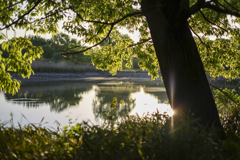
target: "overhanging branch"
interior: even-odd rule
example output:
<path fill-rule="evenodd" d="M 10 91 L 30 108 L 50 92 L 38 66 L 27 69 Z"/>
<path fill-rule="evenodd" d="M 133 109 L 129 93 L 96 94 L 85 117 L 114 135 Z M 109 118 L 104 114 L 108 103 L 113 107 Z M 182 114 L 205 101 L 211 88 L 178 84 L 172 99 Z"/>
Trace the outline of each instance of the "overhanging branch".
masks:
<path fill-rule="evenodd" d="M 223 9 L 219 7 L 215 6 L 217 5 L 212 5 L 209 3 L 205 3 L 204 8 L 205 8 L 211 9 L 217 12 L 226 14 L 231 15 L 238 17 L 240 17 L 240 13 L 227 9 Z"/>
<path fill-rule="evenodd" d="M 129 17 L 138 15 L 142 15 L 142 12 L 138 12 L 130 13 L 117 20 L 113 22 L 104 22 L 91 20 L 87 20 L 83 18 L 80 14 L 81 13 L 79 13 L 70 6 L 69 8 L 75 13 L 76 13 L 79 18 L 83 21 L 85 22 L 96 23 L 108 25 L 114 25 Z"/>
<path fill-rule="evenodd" d="M 190 7 L 187 12 L 183 15 L 185 19 L 187 19 L 191 17 L 191 16 L 195 14 L 202 9 L 207 8 L 219 13 L 222 13 L 235 16 L 238 17 L 240 17 L 240 10 L 230 4 L 225 0 L 224 0 L 225 2 L 226 3 L 231 7 L 237 11 L 233 11 L 224 7 L 224 9 L 223 9 L 216 5 L 212 5 L 211 2 L 205 2 L 205 0 L 198 0 L 195 4 Z"/>
<path fill-rule="evenodd" d="M 191 15 L 193 15 L 197 13 L 199 11 L 200 11 L 204 4 L 205 2 L 206 4 L 205 0 L 198 0 L 195 4 L 190 7 L 189 8 L 189 9 L 184 12 L 181 12 L 184 14 L 178 16 L 182 18 L 180 19 L 187 19 L 191 17 Z"/>
<path fill-rule="evenodd" d="M 49 17 L 53 16 L 66 10 L 70 8 L 64 8 L 58 11 L 56 11 L 50 14 L 50 12 L 48 12 L 46 16 L 32 21 L 27 23 L 28 24 L 29 24 L 35 23 L 46 19 Z"/>
<path fill-rule="evenodd" d="M 227 32 L 229 32 L 227 30 L 219 26 L 207 19 L 207 18 L 203 13 L 202 11 L 199 11 L 205 20 L 209 23 L 216 26 L 221 29 Z"/>
<path fill-rule="evenodd" d="M 76 13 L 79 18 L 83 21 L 93 23 L 103 24 L 103 26 L 106 25 L 111 25 L 111 28 L 108 33 L 106 37 L 99 42 L 92 46 L 85 49 L 81 51 L 69 53 L 63 53 L 65 52 L 69 50 L 71 50 L 69 49 L 65 50 L 62 52 L 62 56 L 70 55 L 73 54 L 77 54 L 85 52 L 88 50 L 93 48 L 100 44 L 108 38 L 114 26 L 115 25 L 120 22 L 129 17 L 138 15 L 142 15 L 142 12 L 136 12 L 128 14 L 117 20 L 113 22 L 107 22 L 95 21 L 82 19 L 84 18 L 76 11 L 71 7 L 69 7 L 72 11 Z M 75 48 L 80 47 L 82 46 L 78 46 L 71 48 L 72 49 Z M 90 38 L 91 39 L 95 37 L 98 33 L 97 34 Z M 137 45 L 136 43 L 135 45 Z M 101 31 L 101 28 L 100 29 Z"/>
<path fill-rule="evenodd" d="M 236 104 L 240 105 L 240 104 L 233 99 L 225 92 L 221 89 L 214 85 L 209 83 L 209 85 L 216 89 L 217 89 L 230 99 L 230 100 Z"/>
<path fill-rule="evenodd" d="M 30 13 L 33 9 L 34 10 L 41 1 L 42 0 L 38 0 L 40 1 L 37 1 L 33 7 L 24 14 L 21 16 L 15 21 L 10 24 L 5 26 L 5 27 L 0 29 L 1 30 L 3 30 L 10 27 L 15 24 L 20 20 Z"/>
<path fill-rule="evenodd" d="M 240 12 L 240 10 L 236 8 L 229 3 L 225 0 L 223 1 L 232 8 L 239 12 Z"/>
<path fill-rule="evenodd" d="M 61 55 L 64 56 L 76 54 L 79 54 L 87 51 L 95 47 L 100 44 L 107 39 L 110 35 L 113 29 L 114 25 L 111 25 L 111 27 L 108 33 L 104 39 L 103 39 L 99 42 L 93 45 L 92 46 L 85 49 L 81 51 L 74 52 L 70 53 L 66 53 L 62 52 Z"/>
<path fill-rule="evenodd" d="M 190 30 L 197 36 L 201 43 L 205 45 L 206 46 L 208 47 L 206 48 L 210 48 L 210 46 L 203 42 L 199 35 L 194 31 L 190 25 L 189 26 Z"/>
<path fill-rule="evenodd" d="M 12 5 L 2 9 L 1 11 L 0 9 L 0 13 L 1 12 L 12 7 L 21 3 L 23 3 L 23 1 L 19 1 L 21 2 L 18 2 L 14 4 L 12 4 Z"/>
<path fill-rule="evenodd" d="M 97 36 L 104 26 L 105 25 L 102 25 L 95 35 L 94 35 L 90 38 L 87 40 L 86 41 L 83 45 L 71 47 L 72 48 L 68 48 L 62 51 L 63 52 L 67 52 L 69 50 L 76 49 L 74 48 L 79 48 L 83 46 L 95 37 Z"/>
<path fill-rule="evenodd" d="M 149 38 L 145 40 L 134 44 L 128 46 L 128 47 L 132 47 L 137 45 L 142 44 L 151 40 L 153 38 Z"/>

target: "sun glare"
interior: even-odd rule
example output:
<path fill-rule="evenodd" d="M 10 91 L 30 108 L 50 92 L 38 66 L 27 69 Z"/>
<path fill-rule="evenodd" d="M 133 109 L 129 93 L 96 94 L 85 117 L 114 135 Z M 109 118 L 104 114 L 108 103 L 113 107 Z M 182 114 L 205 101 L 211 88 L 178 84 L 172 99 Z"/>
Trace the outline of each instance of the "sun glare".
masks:
<path fill-rule="evenodd" d="M 144 90 L 141 86 L 140 92 L 134 93 L 133 93 L 131 97 L 135 99 L 136 99 L 136 107 L 132 110 L 130 114 L 134 115 L 134 114 L 138 113 L 140 116 L 147 113 L 151 113 L 150 114 L 157 111 L 157 110 L 161 113 L 166 113 L 170 116 L 174 115 L 173 114 L 173 110 L 172 110 L 170 105 L 165 103 L 158 102 L 158 99 L 157 99 L 153 96 L 152 95 L 145 92 L 144 91 Z"/>

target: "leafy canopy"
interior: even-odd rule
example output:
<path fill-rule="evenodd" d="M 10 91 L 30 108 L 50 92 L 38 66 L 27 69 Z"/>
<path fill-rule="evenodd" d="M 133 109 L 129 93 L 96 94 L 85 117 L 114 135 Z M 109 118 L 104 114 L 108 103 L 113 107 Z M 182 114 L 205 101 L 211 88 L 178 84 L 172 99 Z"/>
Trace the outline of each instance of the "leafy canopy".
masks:
<path fill-rule="evenodd" d="M 96 1 L 88 0 L 40 0 L 36 1 L 30 0 L 10 0 L 8 1 L 0 0 L 0 30 L 17 28 L 31 30 L 36 34 L 42 34 L 49 33 L 54 34 L 58 32 L 59 26 L 70 34 L 76 35 L 82 39 L 82 45 L 87 43 L 93 46 L 76 51 L 76 46 L 62 51 L 62 55 L 69 56 L 76 54 L 83 53 L 91 56 L 93 64 L 98 68 L 104 70 L 108 70 L 115 75 L 117 70 L 121 70 L 123 60 L 128 61 L 127 66 L 131 66 L 131 57 L 134 56 L 140 59 L 139 65 L 143 70 L 147 70 L 153 79 L 158 77 L 159 65 L 156 57 L 147 22 L 141 10 L 141 1 L 133 0 L 100 0 Z M 201 57 L 207 73 L 214 77 L 222 75 L 227 78 L 237 79 L 240 72 L 239 53 L 238 47 L 240 43 L 240 31 L 239 27 L 240 13 L 240 2 L 237 0 L 190 0 L 185 16 L 189 23 L 190 28 L 196 36 L 196 42 L 198 46 Z M 6 42 L 2 45 L 3 49 L 12 48 L 11 53 L 8 60 L 1 60 L 1 89 L 13 93 L 13 89 L 17 89 L 19 85 L 18 81 L 3 79 L 2 77 L 12 78 L 7 71 L 11 70 L 20 73 L 23 77 L 31 75 L 25 73 L 32 73 L 29 63 L 42 53 L 41 48 L 34 48 L 29 42 L 27 47 L 29 51 L 26 56 L 19 53 L 23 48 L 19 46 L 13 46 L 12 43 L 16 44 L 27 43 L 28 39 L 20 38 L 14 39 L 7 42 L 6 39 L 6 35 L 2 33 L 0 38 L 5 40 Z M 115 31 L 122 28 L 126 28 L 130 32 L 139 31 L 139 42 L 134 43 L 128 39 L 121 38 Z M 96 47 L 109 38 L 116 42 L 115 46 L 111 45 Z M 203 37 L 210 37 L 214 36 L 218 39 L 225 37 L 229 40 L 219 40 L 213 41 L 208 38 L 200 38 Z M 7 87 L 10 83 L 14 82 L 18 85 Z M 14 61 L 22 60 L 22 62 L 14 63 L 15 67 L 12 66 Z M 157 3 L 165 4 L 164 0 L 159 0 Z M 10 70 L 5 68 L 8 63 Z"/>
<path fill-rule="evenodd" d="M 31 41 L 29 39 L 25 38 L 14 38 L 2 44 L 2 49 L 10 53 L 8 58 L 4 58 L 2 57 L 2 53 L 0 50 L 0 89 L 13 94 L 18 91 L 20 87 L 20 83 L 17 79 L 12 79 L 10 73 L 8 72 L 17 72 L 22 75 L 23 78 L 27 77 L 29 78 L 31 74 L 33 74 L 34 73 L 31 67 L 31 62 L 37 58 L 40 58 L 41 53 L 43 52 L 42 48 L 37 47 L 32 45 Z M 25 53 L 23 55 L 23 51 L 24 49 Z"/>

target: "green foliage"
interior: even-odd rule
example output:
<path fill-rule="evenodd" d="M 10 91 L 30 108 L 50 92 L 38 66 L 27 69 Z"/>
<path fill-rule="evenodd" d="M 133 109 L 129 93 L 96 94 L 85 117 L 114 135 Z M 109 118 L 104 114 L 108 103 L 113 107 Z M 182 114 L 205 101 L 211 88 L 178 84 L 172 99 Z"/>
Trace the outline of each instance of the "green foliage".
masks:
<path fill-rule="evenodd" d="M 115 46 L 119 38 L 120 39 L 127 39 L 132 41 L 132 42 L 133 44 L 133 40 L 131 40 L 131 39 L 128 34 L 122 34 L 117 30 L 115 31 L 113 31 L 107 39 L 101 43 L 100 44 L 101 48 L 103 46 L 108 46 L 110 44 L 113 46 Z M 104 38 L 106 37 L 102 37 L 102 39 Z"/>
<path fill-rule="evenodd" d="M 225 14 L 219 13 L 215 11 L 208 8 L 204 8 L 206 9 L 202 9 L 202 13 L 198 12 L 192 16 L 188 20 L 189 24 L 196 34 L 201 35 L 202 42 L 197 38 L 195 38 L 198 48 L 206 73 L 210 74 L 211 77 L 215 77 L 222 76 L 228 79 L 230 78 L 234 79 L 239 78 L 240 71 L 239 58 L 240 32 L 239 23 L 240 18 L 232 15 Z M 223 8 L 228 8 L 229 4 L 235 8 L 235 9 L 239 8 L 239 1 L 235 0 L 231 0 L 227 1 L 220 0 L 219 3 Z M 196 4 L 196 0 L 190 0 L 192 6 L 195 2 Z M 215 37 L 217 40 L 210 40 L 209 37 L 211 38 Z"/>
<path fill-rule="evenodd" d="M 7 3 L 1 1 L 0 3 L 2 10 L 0 10 L 0 14 L 2 18 L 1 22 L 3 26 L 9 28 L 8 23 L 11 23 L 12 28 L 17 28 L 31 30 L 36 34 L 50 33 L 54 34 L 58 32 L 58 22 L 62 20 L 65 17 L 62 28 L 70 34 L 74 34 L 81 38 L 84 43 L 92 44 L 99 43 L 103 37 L 105 38 L 108 33 L 110 33 L 110 28 L 114 32 L 118 28 L 127 28 L 131 33 L 135 30 L 139 30 L 141 34 L 140 41 L 150 38 L 148 30 L 147 22 L 139 16 L 132 18 L 125 18 L 114 25 L 112 29 L 110 25 L 91 22 L 92 21 L 100 21 L 108 23 L 112 23 L 120 18 L 124 17 L 127 14 L 140 11 L 139 7 L 139 3 L 134 0 L 126 1 L 128 2 L 116 0 L 109 2 L 100 0 L 96 3 L 86 3 L 83 1 L 53 1 L 51 0 L 46 2 L 38 1 L 37 2 L 31 1 L 11 1 Z M 144 44 L 139 47 L 129 47 L 133 42 L 125 41 L 118 42 L 119 36 L 113 36 L 114 34 L 109 34 L 113 45 L 108 47 L 104 45 L 107 41 L 107 40 L 101 43 L 102 47 L 99 52 L 96 48 L 93 53 L 88 53 L 86 54 L 91 55 L 93 64 L 98 68 L 104 70 L 108 70 L 113 74 L 115 74 L 117 70 L 122 70 L 122 62 L 126 60 L 126 67 L 132 67 L 132 58 L 134 55 L 139 58 L 143 58 L 141 62 L 139 63 L 142 69 L 147 69 L 152 76 L 153 74 L 153 79 L 159 76 L 157 73 L 159 68 L 154 51 L 149 49 L 153 42 L 149 42 L 150 47 Z M 65 48 L 70 46 L 64 44 L 75 42 L 70 40 L 69 37 L 63 34 L 58 34 L 53 36 L 52 40 L 52 44 L 60 50 L 63 45 Z M 11 17 L 16 14 L 16 19 L 19 20 L 12 24 Z M 125 39 L 129 39 L 129 37 L 120 35 L 120 38 Z M 76 52 L 76 47 L 70 47 L 75 49 L 69 51 Z M 81 51 L 84 48 L 78 47 L 77 51 Z M 137 50 L 143 51 L 138 55 Z M 28 15 L 28 19 L 24 17 Z M 119 55 L 123 52 L 123 56 Z M 105 66 L 101 64 L 105 62 Z M 72 13 L 78 13 L 78 15 L 74 14 Z M 113 56 L 106 56 L 110 54 Z M 19 5 L 13 5 L 17 3 Z M 85 22 L 85 18 L 88 22 Z M 119 43 L 116 46 L 115 43 Z"/>
<path fill-rule="evenodd" d="M 92 50 L 89 50 L 83 54 L 87 55 L 91 55 L 93 65 L 95 65 L 97 69 L 106 70 L 107 70 L 114 75 L 116 74 L 118 70 L 122 70 L 123 68 L 123 63 L 125 63 L 126 68 L 132 68 L 133 62 L 132 63 L 133 56 L 135 56 L 139 59 L 140 59 L 138 63 L 139 67 L 143 70 L 147 70 L 152 77 L 152 79 L 158 78 L 160 76 L 158 75 L 159 67 L 158 62 L 153 46 L 149 45 L 143 46 L 144 45 L 139 45 L 133 48 L 128 47 L 132 44 L 132 40 L 130 39 L 119 38 L 119 34 L 114 34 L 116 35 L 111 38 L 117 41 L 115 45 L 102 46 L 101 48 L 97 48 Z"/>
<path fill-rule="evenodd" d="M 102 127 L 94 126 L 84 123 L 70 129 L 65 128 L 62 134 L 49 132 L 36 127 L 26 126 L 26 133 L 22 127 L 18 129 L 1 127 L 1 156 L 9 158 L 19 157 L 23 159 L 43 159 L 45 155 L 51 159 L 58 156 L 62 159 L 75 156 L 85 159 L 99 158 L 115 159 L 123 155 L 129 159 L 225 159 L 226 153 L 235 156 L 239 155 L 239 135 L 239 97 L 231 91 L 225 90 L 235 102 L 227 101 L 220 92 L 216 92 L 217 101 L 222 117 L 222 121 L 228 138 L 236 142 L 216 142 L 215 135 L 206 133 L 204 129 L 200 131 L 194 127 L 195 121 L 186 122 L 181 129 L 171 132 L 171 125 L 158 115 L 149 118 L 148 116 L 142 118 L 130 117 L 122 122 L 116 123 L 116 128 L 110 130 L 107 125 Z M 53 0 L 41 1 L 25 0 L 14 0 L 6 1 L 0 0 L 0 17 L 1 29 L 22 29 L 31 30 L 36 34 L 42 34 L 47 33 L 54 34 L 58 32 L 58 22 L 63 21 L 62 29 L 68 32 L 82 38 L 82 42 L 92 45 L 100 43 L 104 37 L 115 43 L 107 45 L 105 40 L 100 48 L 91 48 L 83 54 L 91 56 L 92 63 L 100 70 L 109 70 L 111 74 L 116 74 L 117 70 L 122 70 L 124 62 L 129 69 L 132 65 L 132 57 L 137 57 L 139 60 L 138 64 L 142 70 L 147 70 L 153 79 L 158 77 L 159 67 L 146 19 L 137 12 L 141 12 L 140 1 L 132 0 L 109 0 L 87 1 L 81 0 L 57 1 Z M 239 25 L 240 19 L 236 13 L 229 16 L 225 12 L 219 13 L 205 6 L 197 12 L 188 18 L 188 22 L 195 34 L 201 34 L 206 37 L 214 36 L 218 39 L 214 42 L 206 38 L 201 41 L 196 40 L 206 72 L 213 77 L 220 76 L 235 79 L 239 77 L 240 71 L 239 59 L 240 31 Z M 7 58 L 0 50 L 0 89 L 14 94 L 19 88 L 20 82 L 11 78 L 10 72 L 17 72 L 24 77 L 29 77 L 33 72 L 30 65 L 34 59 L 39 58 L 43 51 L 41 47 L 34 47 L 28 38 L 15 38 L 3 43 L 1 48 L 9 53 Z M 53 35 L 50 46 L 58 50 L 71 46 L 67 53 L 81 52 L 84 48 L 76 47 L 76 41 L 71 41 L 69 36 L 62 34 Z M 232 12 L 239 12 L 239 0 L 201 1 L 221 10 L 225 10 L 230 7 Z M 126 28 L 129 32 L 139 31 L 140 35 L 139 45 L 133 45 L 131 40 L 126 37 L 121 37 L 113 32 L 120 28 Z M 37 136 L 51 135 L 40 143 L 41 139 Z M 197 0 L 190 0 L 190 6 L 196 5 Z M 231 40 L 218 40 L 227 35 Z M 5 34 L 1 33 L 0 40 L 6 38 Z M 134 17 L 126 16 L 135 13 Z M 11 143 L 5 143 L 6 138 Z M 33 137 L 28 135 L 33 132 Z"/>
<path fill-rule="evenodd" d="M 225 130 L 226 135 L 232 139 L 235 143 L 236 142 L 240 143 L 240 106 L 239 108 L 240 102 L 240 97 L 238 93 L 233 89 L 231 90 L 226 88 L 222 90 L 222 92 L 218 90 L 214 90 L 215 94 L 216 100 L 215 99 L 218 108 L 221 122 Z"/>
<path fill-rule="evenodd" d="M 73 47 L 80 44 L 76 39 L 72 39 L 67 35 L 63 33 L 55 34 L 50 40 L 43 38 L 39 36 L 29 36 L 29 38 L 14 38 L 8 41 L 6 41 L 1 44 L 0 55 L 0 77 L 1 75 L 0 82 L 1 80 L 0 86 L 0 90 L 11 93 L 13 94 L 19 90 L 20 86 L 20 81 L 11 78 L 10 72 L 16 72 L 24 78 L 28 77 L 29 78 L 31 74 L 34 74 L 32 67 L 32 63 L 36 58 L 49 59 L 55 62 L 59 62 L 63 61 L 68 62 L 72 60 L 62 57 L 60 51 L 68 47 Z M 91 60 L 89 56 L 77 55 L 72 58 L 75 58 L 75 62 L 81 62 L 85 64 L 90 64 Z M 62 71 L 69 70 L 74 71 L 76 67 L 72 65 L 71 69 L 68 67 L 63 69 L 61 68 Z M 37 71 L 46 71 L 45 67 L 49 69 L 49 67 L 45 66 L 39 69 L 34 66 Z M 59 66 L 55 66 L 55 69 L 47 70 L 48 72 L 53 70 L 59 72 Z M 95 70 L 93 67 L 89 70 Z M 83 68 L 79 69 L 83 71 Z"/>
<path fill-rule="evenodd" d="M 206 73 L 210 74 L 211 77 L 217 77 L 222 76 L 226 78 L 227 79 L 237 79 L 239 78 L 240 70 L 240 64 L 239 62 L 240 58 L 239 53 L 240 53 L 239 49 L 239 45 L 233 40 L 229 39 L 223 39 L 212 41 L 208 39 L 203 40 L 205 44 L 200 43 L 197 39 L 197 43 L 199 43 L 198 48 L 201 55 L 202 61 L 204 65 L 206 72 Z M 209 46 L 207 48 L 206 44 L 207 45 Z"/>
<path fill-rule="evenodd" d="M 100 44 L 101 48 L 96 47 L 88 50 L 86 54 L 91 56 L 93 65 L 102 70 L 108 70 L 115 75 L 117 70 L 122 70 L 122 63 L 126 61 L 126 67 L 132 66 L 132 57 L 136 57 L 140 60 L 138 63 L 141 69 L 147 70 L 153 79 L 158 77 L 159 67 L 146 19 L 141 14 L 141 1 L 131 0 L 126 1 L 122 0 L 98 0 L 98 2 L 65 0 L 57 1 L 53 0 L 43 1 L 33 1 L 31 0 L 21 1 L 12 0 L 7 2 L 0 0 L 0 22 L 2 26 L 0 30 L 6 29 L 15 29 L 17 28 L 31 30 L 36 34 L 42 34 L 47 33 L 54 34 L 58 32 L 59 22 L 63 20 L 62 28 L 70 34 L 75 35 L 82 38 L 82 43 L 87 43 L 91 45 Z M 204 40 L 205 45 L 198 41 L 198 46 L 206 71 L 214 77 L 221 75 L 227 78 L 237 78 L 240 72 L 239 59 L 237 48 L 240 43 L 240 29 L 238 26 L 240 18 L 236 13 L 240 10 L 238 0 L 234 0 L 224 1 L 222 0 L 217 2 L 202 1 L 208 3 L 223 10 L 230 7 L 230 16 L 224 12 L 220 13 L 208 7 L 202 7 L 201 12 L 196 12 L 188 18 L 188 22 L 194 32 L 205 37 L 214 36 L 219 39 L 225 36 L 231 38 L 231 41 L 214 41 Z M 70 40 L 69 36 L 61 33 L 53 36 L 52 41 L 52 46 L 59 49 L 67 49 L 69 43 L 76 44 L 76 41 Z M 138 31 L 140 39 L 138 45 L 133 45 L 128 39 L 129 37 L 120 36 L 115 33 L 120 28 L 124 28 L 131 32 Z M 81 52 L 84 48 L 79 47 L 72 47 L 66 53 L 68 54 L 77 52 Z M 195 6 L 198 0 L 190 0 L 190 6 Z M 7 36 L 2 33 L 0 37 L 2 39 Z M 113 43 L 109 44 L 108 39 Z M 103 38 L 107 39 L 102 42 Z"/>
<path fill-rule="evenodd" d="M 174 130 L 172 129 L 171 118 L 166 115 L 158 113 L 147 114 L 142 117 L 136 116 L 128 116 L 124 119 L 117 121 L 105 121 L 101 126 L 89 124 L 88 122 L 77 123 L 75 126 L 65 126 L 62 130 L 60 125 L 57 130 L 51 130 L 41 126 L 43 119 L 38 126 L 31 124 L 25 126 L 13 127 L 6 127 L 7 124 L 1 123 L 0 128 L 0 157 L 3 159 L 85 159 L 158 159 L 177 159 L 181 160 L 190 159 L 204 159 L 208 160 L 213 159 L 236 159 L 240 156 L 239 142 L 233 141 L 230 136 L 227 142 L 215 138 L 218 136 L 212 131 L 208 131 L 203 127 L 199 125 L 197 120 L 190 119 L 183 122 L 181 126 Z"/>
<path fill-rule="evenodd" d="M 67 58 L 62 56 L 61 53 L 63 50 L 67 50 L 69 48 L 75 48 L 71 50 L 75 52 L 85 48 L 84 46 L 81 46 L 81 41 L 79 41 L 76 39 L 71 39 L 70 36 L 64 33 L 60 32 L 61 33 L 56 34 L 51 37 L 51 39 L 46 39 L 39 36 L 34 36 L 30 35 L 29 38 L 30 38 L 33 45 L 42 47 L 44 51 L 44 52 L 42 55 L 41 59 L 54 62 L 56 63 L 59 62 L 63 62 L 79 64 L 91 64 L 91 57 L 87 55 L 80 54 L 72 55 L 70 55 L 72 56 Z"/>
<path fill-rule="evenodd" d="M 226 114 L 232 111 L 230 110 L 233 110 L 233 108 L 239 108 L 240 102 L 240 98 L 238 94 L 235 89 L 228 89 L 226 88 L 222 90 L 214 90 L 216 99 L 216 103 L 220 112 L 220 114 Z"/>
<path fill-rule="evenodd" d="M 111 106 L 111 109 L 114 109 L 116 107 L 117 99 L 118 98 L 114 97 L 113 98 L 110 108 Z"/>
<path fill-rule="evenodd" d="M 41 127 L 41 125 L 37 126 L 33 124 L 30 124 L 26 126 L 21 126 L 17 129 L 12 127 L 7 127 L 2 123 L 0 126 L 0 155 L 1 159 L 58 159 L 68 159 L 72 158 L 73 153 L 71 151 L 71 145 L 72 141 L 67 135 L 61 134 L 57 131 L 53 131 L 47 128 Z"/>
<path fill-rule="evenodd" d="M 9 54 L 8 58 L 3 58 L 1 54 L 3 53 L 0 50 L 0 67 L 1 65 L 0 72 L 0 81 L 1 81 L 0 85 L 0 89 L 13 94 L 19 90 L 20 86 L 20 81 L 13 79 L 12 78 L 9 72 L 18 72 L 24 78 L 28 77 L 29 78 L 32 73 L 34 73 L 31 67 L 31 64 L 33 60 L 40 57 L 43 52 L 42 48 L 40 47 L 33 46 L 30 40 L 26 38 L 14 38 L 2 44 L 2 49 L 8 52 Z M 24 50 L 24 54 L 22 53 Z"/>

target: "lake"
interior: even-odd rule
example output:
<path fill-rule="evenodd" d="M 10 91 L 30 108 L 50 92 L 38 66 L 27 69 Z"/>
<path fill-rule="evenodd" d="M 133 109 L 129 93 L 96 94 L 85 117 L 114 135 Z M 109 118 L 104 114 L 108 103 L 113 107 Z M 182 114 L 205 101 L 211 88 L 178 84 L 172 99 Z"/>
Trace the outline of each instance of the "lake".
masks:
<path fill-rule="evenodd" d="M 12 113 L 14 125 L 18 125 L 19 122 L 22 125 L 32 123 L 39 124 L 44 117 L 42 124 L 44 126 L 56 128 L 57 124 L 57 120 L 62 126 L 77 122 L 90 121 L 94 124 L 100 124 L 109 116 L 107 116 L 111 110 L 110 106 L 113 97 L 117 97 L 118 101 L 123 100 L 124 104 L 117 104 L 115 109 L 112 110 L 113 115 L 118 118 L 123 118 L 128 114 L 139 114 L 140 116 L 147 112 L 152 113 L 157 111 L 162 112 L 166 112 L 170 115 L 172 115 L 172 111 L 168 101 L 167 95 L 162 81 L 137 81 L 133 82 L 121 81 L 84 81 L 51 82 L 23 83 L 19 92 L 15 95 L 7 94 L 0 92 L 0 122 L 8 121 L 11 118 L 10 113 Z"/>

